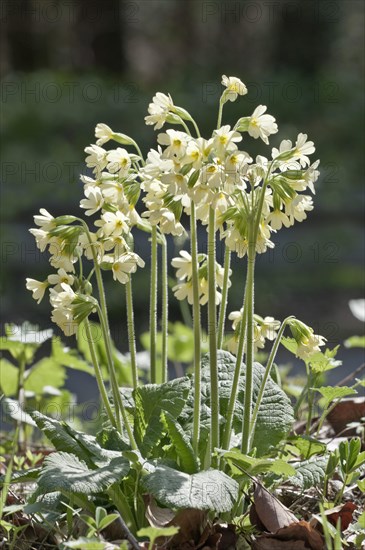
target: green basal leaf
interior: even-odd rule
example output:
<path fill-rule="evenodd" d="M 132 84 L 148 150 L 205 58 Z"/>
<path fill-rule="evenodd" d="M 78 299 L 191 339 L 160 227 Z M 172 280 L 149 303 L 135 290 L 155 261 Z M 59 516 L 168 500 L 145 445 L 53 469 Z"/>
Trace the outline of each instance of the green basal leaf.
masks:
<path fill-rule="evenodd" d="M 308 360 L 310 367 L 314 373 L 319 373 L 328 371 L 338 367 L 342 365 L 342 361 L 334 359 L 340 346 L 337 346 L 331 350 L 327 348 L 324 352 L 319 351 L 311 355 Z"/>
<path fill-rule="evenodd" d="M 239 486 L 237 482 L 221 471 L 211 469 L 190 475 L 166 466 L 161 465 L 156 468 L 154 472 L 146 475 L 142 480 L 143 485 L 146 490 L 153 495 L 160 504 L 177 509 L 192 508 L 203 510 L 209 510 L 221 513 L 230 511 L 237 500 Z"/>
<path fill-rule="evenodd" d="M 112 450 L 104 449 L 99 445 L 95 437 L 75 430 L 64 422 L 60 422 L 55 419 L 43 415 L 37 411 L 33 411 L 29 413 L 36 423 L 38 427 L 48 438 L 58 451 L 64 451 L 73 454 L 91 466 L 108 464 L 114 458 L 120 456 L 120 452 Z"/>
<path fill-rule="evenodd" d="M 198 472 L 199 466 L 199 461 L 193 449 L 189 438 L 180 425 L 171 414 L 165 411 L 161 414 L 162 420 L 169 436 L 169 437 L 178 457 L 181 468 L 186 472 L 190 474 Z"/>
<path fill-rule="evenodd" d="M 140 529 L 137 533 L 137 537 L 147 537 L 150 542 L 150 548 L 154 548 L 153 547 L 155 540 L 161 537 L 171 537 L 179 532 L 179 527 L 172 526 L 166 527 L 162 527 L 158 528 L 149 526 L 151 527 L 147 527 Z"/>
<path fill-rule="evenodd" d="M 63 547 L 72 549 L 77 550 L 105 550 L 105 543 L 100 541 L 95 538 L 91 538 L 81 537 L 76 540 L 63 543 Z"/>
<path fill-rule="evenodd" d="M 37 395 L 42 394 L 44 385 L 56 387 L 57 388 L 63 387 L 66 379 L 66 372 L 64 367 L 51 358 L 44 358 L 37 362 L 29 369 L 26 372 L 24 387 L 27 391 L 32 391 Z"/>
<path fill-rule="evenodd" d="M 60 338 L 54 337 L 52 340 L 52 358 L 60 364 L 66 367 L 71 369 L 80 371 L 85 372 L 93 376 L 95 375 L 93 367 L 86 361 L 79 356 L 76 351 L 69 348 L 65 346 Z"/>
<path fill-rule="evenodd" d="M 288 482 L 302 490 L 305 490 L 312 487 L 319 487 L 323 482 L 325 475 L 327 463 L 327 457 L 317 457 L 298 463 L 294 463 L 293 465 L 296 470 L 296 474 L 289 478 Z"/>
<path fill-rule="evenodd" d="M 321 454 L 325 453 L 327 448 L 326 444 L 319 441 L 314 438 L 309 436 L 302 435 L 300 436 L 294 436 L 287 438 L 299 451 L 301 456 L 307 459 L 311 458 L 314 455 Z"/>
<path fill-rule="evenodd" d="M 8 416 L 14 420 L 18 422 L 24 423 L 34 427 L 36 425 L 32 418 L 28 413 L 23 410 L 22 405 L 17 401 L 9 398 L 5 398 L 2 400 L 3 406 L 4 414 Z"/>
<path fill-rule="evenodd" d="M 258 456 L 265 455 L 271 446 L 274 446 L 280 442 L 290 429 L 294 420 L 293 411 L 290 401 L 284 392 L 270 377 L 267 382 L 257 419 L 255 436 L 253 442 L 253 447 L 256 447 Z M 236 359 L 233 355 L 226 351 L 218 350 L 217 356 L 218 370 L 218 379 L 220 399 L 220 422 L 222 426 L 227 413 L 229 399 L 231 395 Z M 202 359 L 201 384 L 201 402 L 202 408 L 201 431 L 201 441 L 206 444 L 210 428 L 210 378 L 209 355 L 205 355 Z M 234 433 L 241 434 L 242 429 L 243 409 L 245 385 L 245 376 L 246 366 L 242 364 L 233 425 Z M 193 423 L 193 391 L 191 391 L 188 401 L 179 420 L 185 431 L 191 432 Z M 264 374 L 264 367 L 258 363 L 254 363 L 253 370 L 253 405 L 255 404 Z"/>
<path fill-rule="evenodd" d="M 19 370 L 9 361 L 4 358 L 0 358 L 0 387 L 1 391 L 4 395 L 8 397 L 13 396 L 17 393 L 18 381 Z"/>
<path fill-rule="evenodd" d="M 353 336 L 349 338 L 344 342 L 345 347 L 350 348 L 358 347 L 363 348 L 365 348 L 365 336 Z"/>
<path fill-rule="evenodd" d="M 52 454 L 46 458 L 40 475 L 38 481 L 39 488 L 47 493 L 56 491 L 86 494 L 94 494 L 102 492 L 107 489 L 113 484 L 119 481 L 128 474 L 129 468 L 129 461 L 120 456 L 112 459 L 107 465 L 93 470 L 88 468 L 86 464 L 74 455 L 66 452 L 58 452 Z"/>
<path fill-rule="evenodd" d="M 350 387 L 344 386 L 339 387 L 327 386 L 328 387 L 313 388 L 317 391 L 324 397 L 324 408 L 327 408 L 332 401 L 351 395 L 357 394 L 356 390 Z"/>
<path fill-rule="evenodd" d="M 279 475 L 289 476 L 293 476 L 296 472 L 295 468 L 282 459 L 261 458 L 256 458 L 243 454 L 237 450 L 234 450 L 223 453 L 224 459 L 237 467 L 240 471 L 244 471 L 253 476 L 267 472 L 272 472 Z"/>
<path fill-rule="evenodd" d="M 34 482 L 38 477 L 40 472 L 40 468 L 31 468 L 33 469 L 23 470 L 13 471 L 10 479 L 12 484 L 19 483 Z M 0 475 L 0 486 L 5 482 L 5 475 Z"/>
<path fill-rule="evenodd" d="M 161 412 L 168 412 L 174 420 L 179 416 L 185 404 L 190 388 L 191 383 L 188 377 L 179 378 L 163 384 L 148 384 L 137 388 L 133 393 L 135 404 L 135 420 L 134 431 L 138 446 L 143 454 L 148 455 L 160 439 L 163 431 L 163 425 L 161 421 Z"/>

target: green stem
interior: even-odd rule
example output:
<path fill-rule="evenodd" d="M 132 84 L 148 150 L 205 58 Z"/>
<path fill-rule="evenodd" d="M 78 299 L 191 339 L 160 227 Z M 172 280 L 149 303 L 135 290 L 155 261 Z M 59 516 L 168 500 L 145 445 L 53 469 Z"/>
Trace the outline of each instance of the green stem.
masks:
<path fill-rule="evenodd" d="M 231 256 L 231 252 L 228 246 L 225 247 L 224 266 L 223 288 L 222 291 L 222 298 L 220 306 L 218 328 L 218 339 L 217 343 L 218 349 L 221 349 L 223 344 L 224 332 L 226 315 L 227 303 L 229 284 L 229 277 Z"/>
<path fill-rule="evenodd" d="M 222 121 L 223 108 L 224 104 L 220 99 L 219 107 L 217 123 L 217 129 L 220 129 Z"/>
<path fill-rule="evenodd" d="M 243 454 L 248 454 L 249 450 L 250 435 L 251 429 L 251 414 L 252 402 L 253 380 L 254 346 L 254 273 L 256 252 L 255 250 L 256 242 L 253 238 L 253 224 L 251 219 L 249 222 L 249 238 L 247 256 L 247 281 L 246 290 L 247 310 L 247 326 L 246 349 L 246 374 L 244 400 L 244 413 L 242 429 L 242 435 L 241 450 Z"/>
<path fill-rule="evenodd" d="M 99 306 L 98 308 L 98 312 L 102 330 L 106 350 L 107 360 L 111 381 L 114 403 L 116 409 L 117 423 L 118 430 L 122 432 L 120 420 L 120 415 L 121 415 L 129 438 L 132 449 L 137 449 L 137 447 L 127 415 L 119 389 L 113 359 L 109 332 L 107 322 Z"/>
<path fill-rule="evenodd" d="M 216 312 L 216 265 L 215 256 L 216 252 L 215 245 L 215 235 L 216 231 L 215 224 L 215 211 L 211 206 L 209 212 L 208 235 L 208 286 L 209 290 L 208 309 L 208 324 L 209 346 L 210 377 L 211 409 L 211 455 L 215 448 L 219 446 L 219 400 L 218 377 L 217 352 Z"/>
<path fill-rule="evenodd" d="M 26 365 L 25 353 L 22 354 L 19 360 L 18 381 L 18 400 L 19 406 L 21 411 L 26 409 L 24 382 L 25 373 Z M 20 419 L 17 423 L 18 429 L 18 439 L 17 444 L 19 449 L 25 450 L 26 440 L 26 431 L 25 426 Z"/>
<path fill-rule="evenodd" d="M 105 410 L 110 421 L 112 426 L 116 428 L 116 424 L 114 416 L 108 397 L 107 393 L 102 376 L 101 370 L 99 364 L 97 357 L 90 327 L 90 323 L 87 317 L 85 320 L 86 335 L 88 342 L 90 352 L 92 361 L 94 367 L 95 375 L 99 390 Z"/>
<path fill-rule="evenodd" d="M 130 273 L 129 279 L 125 286 L 126 288 L 126 295 L 127 317 L 128 337 L 130 357 L 131 363 L 133 388 L 135 389 L 138 385 L 138 373 L 136 355 L 136 342 L 135 337 L 134 314 L 133 303 L 132 280 L 132 276 Z"/>
<path fill-rule="evenodd" d="M 157 383 L 157 353 L 156 349 L 157 333 L 157 271 L 158 267 L 157 248 L 157 227 L 153 225 L 151 235 L 151 268 L 150 291 L 150 371 L 151 383 Z"/>
<path fill-rule="evenodd" d="M 260 407 L 265 389 L 267 381 L 271 371 L 284 331 L 289 320 L 293 318 L 293 316 L 288 316 L 282 323 L 275 341 L 273 345 L 268 359 L 263 378 L 261 382 L 260 388 L 254 409 L 252 415 L 251 420 L 251 424 L 250 443 L 253 441 L 255 432 L 257 417 Z"/>
<path fill-rule="evenodd" d="M 196 133 L 198 138 L 200 138 L 201 137 L 199 129 L 197 124 L 193 118 L 192 117 L 191 122 L 192 122 Z"/>
<path fill-rule="evenodd" d="M 194 452 L 198 453 L 198 447 L 200 434 L 201 388 L 201 321 L 200 314 L 199 291 L 198 256 L 198 245 L 196 221 L 195 204 L 191 201 L 190 229 L 191 227 L 191 246 L 192 268 L 193 303 L 193 321 L 194 343 L 194 403 L 193 426 L 193 435 L 192 440 Z"/>
<path fill-rule="evenodd" d="M 165 383 L 168 378 L 168 289 L 168 268 L 167 245 L 164 235 L 161 243 L 162 249 L 162 271 L 161 275 L 162 293 L 162 316 L 161 320 L 162 340 L 162 367 L 160 383 Z"/>
<path fill-rule="evenodd" d="M 311 430 L 311 426 L 313 414 L 314 396 L 314 388 L 316 388 L 318 375 L 312 375 L 309 370 L 311 382 L 310 388 L 309 386 L 308 391 L 308 414 L 306 426 L 306 430 L 305 434 L 309 437 Z"/>
<path fill-rule="evenodd" d="M 243 356 L 244 344 L 246 336 L 247 320 L 247 310 L 246 291 L 245 293 L 242 311 L 243 310 L 240 326 L 240 330 L 237 354 L 235 368 L 230 396 L 226 416 L 226 423 L 224 429 L 222 447 L 225 449 L 229 450 L 235 406 L 237 396 L 239 387 L 239 380 L 241 371 Z M 247 278 L 246 280 L 246 289 L 247 287 Z"/>

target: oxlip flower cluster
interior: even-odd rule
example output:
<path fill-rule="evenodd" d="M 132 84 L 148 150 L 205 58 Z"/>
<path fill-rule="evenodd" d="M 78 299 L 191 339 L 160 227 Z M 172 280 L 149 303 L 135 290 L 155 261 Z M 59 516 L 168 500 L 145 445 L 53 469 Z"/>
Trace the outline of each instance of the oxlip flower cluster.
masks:
<path fill-rule="evenodd" d="M 257 351 L 264 348 L 267 340 L 272 341 L 276 339 L 280 325 L 280 321 L 276 320 L 272 316 L 267 316 L 264 318 L 257 314 L 254 314 L 254 349 Z M 243 308 L 240 310 L 231 312 L 228 317 L 232 322 L 232 327 L 233 333 L 227 341 L 227 348 L 232 353 L 236 355 L 237 351 L 240 331 L 241 327 L 243 312 Z"/>
<path fill-rule="evenodd" d="M 173 287 L 174 296 L 179 300 L 187 299 L 190 304 L 193 304 L 193 284 L 192 279 L 193 265 L 191 256 L 187 251 L 182 250 L 179 257 L 173 258 L 171 262 L 172 266 L 177 269 L 176 274 L 179 283 Z M 199 303 L 203 305 L 207 304 L 209 298 L 207 258 L 207 254 L 198 254 L 198 260 L 199 298 Z M 223 295 L 219 292 L 218 288 L 222 289 L 224 280 L 224 268 L 216 261 L 216 304 L 220 304 Z M 228 288 L 232 285 L 229 279 Z M 231 274 L 231 270 L 229 270 L 229 277 Z"/>
<path fill-rule="evenodd" d="M 311 162 L 310 157 L 315 151 L 314 145 L 303 132 L 293 141 L 285 139 L 267 155 L 250 156 L 245 146 L 247 138 L 260 139 L 268 146 L 270 137 L 278 132 L 278 124 L 265 105 L 258 105 L 251 114 L 242 117 L 233 125 L 222 124 L 223 105 L 249 93 L 247 87 L 238 77 L 222 75 L 223 90 L 220 100 L 217 126 L 209 136 L 202 137 L 195 121 L 189 112 L 174 103 L 170 95 L 158 91 L 149 106 L 145 122 L 158 131 L 156 148 L 149 150 L 145 161 L 136 141 L 125 134 L 117 132 L 102 122 L 95 127 L 95 142 L 85 148 L 88 174 L 80 176 L 85 192 L 80 204 L 87 218 L 93 217 L 94 227 L 91 231 L 85 223 L 71 216 L 55 218 L 43 208 L 35 218 L 36 228 L 31 230 L 41 251 L 49 250 L 51 266 L 57 271 L 43 281 L 27 279 L 27 286 L 39 304 L 49 286 L 51 304 L 53 308 L 52 319 L 68 334 L 74 330 L 65 326 L 72 324 L 74 302 L 88 294 L 83 287 L 83 278 L 76 275 L 75 266 L 84 257 L 97 263 L 101 269 L 110 270 L 115 281 L 126 285 L 137 268 L 144 266 L 144 261 L 134 250 L 132 231 L 136 227 L 152 233 L 154 229 L 162 240 L 166 234 L 180 236 L 188 232 L 182 221 L 183 214 L 209 227 L 210 213 L 214 211 L 214 232 L 218 232 L 227 249 L 242 257 L 250 252 L 261 253 L 275 246 L 271 235 L 283 228 L 304 220 L 313 208 L 312 197 L 319 174 L 319 160 Z M 230 287 L 230 268 L 227 272 L 215 260 L 214 285 L 209 288 L 209 263 L 207 255 L 196 252 L 195 261 L 191 252 L 183 250 L 171 262 L 177 271 L 177 284 L 172 288 L 176 298 L 193 303 L 194 271 L 200 305 L 206 304 L 214 288 L 216 306 L 221 303 L 223 286 Z M 266 340 L 276 339 L 279 322 L 271 317 L 263 318 L 254 314 L 255 349 L 263 348 Z M 304 357 L 323 345 L 324 339 L 309 330 L 292 329 L 295 333 L 299 356 Z M 230 313 L 234 334 L 228 345 L 232 351 L 236 350 L 243 310 Z M 141 212 L 136 210 L 139 204 L 145 205 Z M 175 127 L 165 129 L 166 123 Z"/>

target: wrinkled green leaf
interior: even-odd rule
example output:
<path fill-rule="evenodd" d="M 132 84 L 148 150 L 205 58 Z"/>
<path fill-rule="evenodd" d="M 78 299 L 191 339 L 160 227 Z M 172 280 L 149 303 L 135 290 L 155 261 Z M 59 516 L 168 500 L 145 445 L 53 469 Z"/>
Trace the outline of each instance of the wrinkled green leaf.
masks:
<path fill-rule="evenodd" d="M 84 537 L 81 537 L 76 540 L 63 543 L 64 548 L 70 548 L 76 550 L 105 550 L 105 543 L 101 542 L 94 538 L 93 539 Z"/>
<path fill-rule="evenodd" d="M 344 342 L 345 347 L 350 348 L 358 347 L 363 348 L 365 348 L 365 336 L 353 336 L 349 338 Z"/>
<path fill-rule="evenodd" d="M 41 490 L 45 492 L 56 492 L 54 491 L 81 493 L 87 495 L 102 492 L 108 488 L 114 483 L 119 482 L 122 478 L 126 476 L 129 470 L 129 461 L 120 456 L 112 459 L 107 465 L 93 470 L 88 468 L 85 462 L 79 460 L 75 455 L 64 452 L 58 452 L 50 455 L 46 458 L 40 475 L 38 480 L 38 484 Z"/>
<path fill-rule="evenodd" d="M 147 455 L 158 442 L 160 440 L 163 429 L 163 425 L 160 417 L 162 411 L 166 411 L 175 419 L 179 416 L 185 404 L 190 388 L 190 379 L 187 377 L 173 380 L 163 384 L 148 384 L 137 388 L 133 393 L 136 407 L 134 428 L 136 440 L 142 453 Z"/>
<path fill-rule="evenodd" d="M 318 391 L 324 398 L 324 408 L 327 408 L 332 401 L 351 395 L 357 394 L 356 390 L 350 387 L 344 386 L 336 387 L 330 386 L 325 387 L 315 388 L 315 391 Z"/>
<path fill-rule="evenodd" d="M 293 476 L 296 472 L 295 468 L 283 460 L 281 459 L 261 458 L 261 459 L 242 454 L 239 450 L 233 450 L 224 453 L 223 456 L 228 462 L 238 467 L 239 470 L 246 472 L 253 476 L 267 472 L 272 472 L 279 475 L 289 476 Z"/>
<path fill-rule="evenodd" d="M 61 388 L 65 384 L 66 374 L 64 367 L 57 363 L 51 358 L 44 358 L 36 363 L 26 372 L 26 376 L 24 384 L 25 389 L 33 392 L 38 395 L 43 394 L 43 386 L 52 386 L 56 388 Z"/>
<path fill-rule="evenodd" d="M 19 369 L 10 362 L 4 358 L 0 358 L 0 387 L 5 396 L 13 396 L 17 393 L 18 381 Z"/>
<path fill-rule="evenodd" d="M 28 413 L 24 411 L 22 407 L 18 401 L 8 398 L 4 398 L 2 402 L 4 407 L 4 413 L 11 418 L 19 422 L 34 426 L 36 425 L 32 418 Z"/>
<path fill-rule="evenodd" d="M 300 436 L 294 436 L 289 438 L 289 440 L 300 452 L 301 456 L 307 459 L 316 454 L 322 454 L 326 452 L 326 444 L 319 441 L 309 436 L 302 435 Z"/>
<path fill-rule="evenodd" d="M 257 447 L 257 456 L 263 456 L 269 448 L 280 442 L 290 429 L 294 420 L 293 411 L 290 401 L 284 392 L 270 377 L 266 385 L 258 415 L 253 447 Z M 218 378 L 220 401 L 220 422 L 223 426 L 227 412 L 229 399 L 231 395 L 236 359 L 233 355 L 226 351 L 218 350 L 217 358 L 218 368 Z M 201 439 L 206 441 L 210 428 L 210 380 L 209 355 L 205 355 L 202 359 L 201 384 L 201 402 L 202 406 Z M 238 393 L 233 424 L 233 428 L 236 433 L 241 433 L 242 427 L 246 365 L 242 364 Z M 179 420 L 185 431 L 191 431 L 193 423 L 193 390 L 189 396 L 187 404 Z M 255 404 L 264 374 L 264 367 L 258 363 L 254 363 L 253 370 L 253 407 Z"/>
<path fill-rule="evenodd" d="M 150 542 L 149 548 L 153 548 L 155 540 L 161 537 L 171 537 L 179 532 L 179 527 L 172 526 L 166 527 L 158 527 L 147 527 L 140 529 L 137 533 L 137 537 L 147 537 Z"/>
<path fill-rule="evenodd" d="M 82 371 L 94 376 L 94 370 L 90 363 L 78 356 L 76 351 L 69 348 L 64 345 L 60 338 L 53 337 L 52 342 L 52 358 L 60 364 L 68 368 L 75 370 Z"/>
<path fill-rule="evenodd" d="M 163 422 L 166 428 L 172 444 L 176 452 L 183 470 L 188 473 L 196 473 L 199 468 L 198 460 L 192 446 L 189 438 L 180 425 L 167 411 L 161 414 Z"/>
<path fill-rule="evenodd" d="M 143 485 L 147 491 L 151 493 L 160 504 L 177 509 L 192 508 L 203 510 L 209 510 L 217 512 L 227 512 L 231 510 L 238 497 L 238 483 L 221 471 L 211 469 L 190 475 L 176 470 L 167 466 L 158 466 L 155 471 L 145 476 L 142 481 Z"/>
<path fill-rule="evenodd" d="M 293 464 L 296 470 L 296 475 L 289 478 L 288 482 L 303 490 L 316 486 L 320 487 L 324 479 L 327 465 L 327 458 L 315 456 L 317 457 L 298 463 Z"/>

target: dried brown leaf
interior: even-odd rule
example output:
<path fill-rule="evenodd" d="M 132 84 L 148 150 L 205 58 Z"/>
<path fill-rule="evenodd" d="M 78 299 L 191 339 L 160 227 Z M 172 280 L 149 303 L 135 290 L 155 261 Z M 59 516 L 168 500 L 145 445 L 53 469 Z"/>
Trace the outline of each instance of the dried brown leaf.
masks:
<path fill-rule="evenodd" d="M 256 483 L 254 498 L 256 512 L 260 520 L 267 530 L 273 533 L 280 529 L 298 521 L 295 515 L 286 507 L 273 495 L 259 483 Z"/>
<path fill-rule="evenodd" d="M 306 521 L 300 521 L 280 529 L 276 533 L 272 534 L 263 535 L 258 538 L 253 547 L 256 550 L 276 549 L 291 550 L 323 550 L 324 546 L 323 540 L 320 534 Z"/>
<path fill-rule="evenodd" d="M 327 419 L 336 434 L 343 432 L 348 424 L 352 422 L 358 422 L 363 417 L 365 417 L 365 397 L 354 397 L 350 398 L 344 398 L 327 414 Z M 352 435 L 356 435 L 355 429 L 349 429 L 345 432 L 347 436 Z"/>

